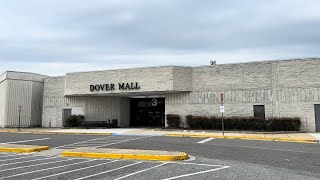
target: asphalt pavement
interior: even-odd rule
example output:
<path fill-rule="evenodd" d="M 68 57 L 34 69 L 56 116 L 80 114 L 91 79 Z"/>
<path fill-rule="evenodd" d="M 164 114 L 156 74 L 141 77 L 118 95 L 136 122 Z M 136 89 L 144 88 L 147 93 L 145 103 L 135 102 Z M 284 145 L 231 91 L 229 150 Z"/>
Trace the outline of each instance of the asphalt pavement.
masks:
<path fill-rule="evenodd" d="M 0 179 L 111 179 L 320 179 L 320 144 L 295 143 L 262 141 L 253 141 L 225 139 L 193 138 L 166 137 L 160 136 L 156 137 L 150 136 L 115 136 L 71 135 L 29 134 L 4 133 L 0 133 L 0 143 L 5 143 L 35 145 L 43 145 L 50 146 L 51 150 L 27 155 L 23 154 L 0 153 Z M 153 150 L 180 151 L 188 153 L 192 158 L 185 161 L 168 162 L 104 159 L 67 158 L 51 152 L 59 152 L 65 150 L 72 149 L 79 147 L 123 148 Z"/>

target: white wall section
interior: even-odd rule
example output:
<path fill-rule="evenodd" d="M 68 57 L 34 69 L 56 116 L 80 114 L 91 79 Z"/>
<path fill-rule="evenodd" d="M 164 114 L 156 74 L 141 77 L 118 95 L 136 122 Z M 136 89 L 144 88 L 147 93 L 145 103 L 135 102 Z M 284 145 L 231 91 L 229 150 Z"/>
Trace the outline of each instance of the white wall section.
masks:
<path fill-rule="evenodd" d="M 43 78 L 46 76 L 31 73 L 15 72 L 8 71 L 1 76 L 2 81 L 0 85 L 0 126 L 5 127 L 19 127 L 19 106 L 22 106 L 20 117 L 20 127 L 30 127 L 41 126 L 42 110 L 42 105 L 43 97 L 42 99 L 43 89 Z"/>

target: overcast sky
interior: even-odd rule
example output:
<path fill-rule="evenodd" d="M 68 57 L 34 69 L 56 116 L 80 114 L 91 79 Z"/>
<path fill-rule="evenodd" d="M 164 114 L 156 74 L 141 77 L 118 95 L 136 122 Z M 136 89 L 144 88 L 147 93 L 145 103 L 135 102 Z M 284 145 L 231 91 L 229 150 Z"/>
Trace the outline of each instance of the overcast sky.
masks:
<path fill-rule="evenodd" d="M 63 75 L 67 72 L 98 70 L 119 68 L 167 65 L 185 65 L 189 66 L 208 65 L 210 60 L 216 60 L 218 64 L 266 60 L 311 57 L 320 57 L 320 0 L 228 0 L 224 1 L 218 0 L 94 0 L 8 0 L 0 2 L 0 74 L 6 70 L 25 71 L 51 75 Z"/>

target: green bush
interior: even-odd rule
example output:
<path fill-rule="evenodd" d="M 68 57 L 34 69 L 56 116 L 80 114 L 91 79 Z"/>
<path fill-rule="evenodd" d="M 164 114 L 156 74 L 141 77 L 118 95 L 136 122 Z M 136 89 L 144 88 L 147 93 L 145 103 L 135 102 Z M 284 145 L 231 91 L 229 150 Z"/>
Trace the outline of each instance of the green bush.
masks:
<path fill-rule="evenodd" d="M 77 127 L 81 124 L 84 119 L 84 116 L 82 115 L 72 115 L 68 117 L 65 122 L 65 127 Z"/>
<path fill-rule="evenodd" d="M 212 129 L 214 124 L 212 122 L 209 117 L 203 116 L 199 116 L 187 115 L 186 118 L 186 122 L 189 127 L 193 129 Z"/>
<path fill-rule="evenodd" d="M 179 128 L 180 124 L 181 117 L 179 115 L 175 114 L 168 114 L 166 115 L 167 119 L 167 123 L 170 128 Z"/>
<path fill-rule="evenodd" d="M 252 117 L 233 116 L 229 117 L 224 117 L 224 126 L 225 130 L 242 130 L 265 131 L 300 131 L 301 122 L 299 117 L 293 117 L 295 118 L 287 117 L 281 117 L 279 118 L 273 117 L 265 119 Z M 205 129 L 222 130 L 222 124 L 221 117 L 215 116 L 208 117 L 204 116 L 199 116 L 188 115 L 186 118 L 186 122 L 190 129 Z"/>
<path fill-rule="evenodd" d="M 187 124 L 190 128 L 194 128 L 195 127 L 194 120 L 194 116 L 192 115 L 188 115 L 184 118 L 186 118 L 186 122 Z"/>
<path fill-rule="evenodd" d="M 300 130 L 301 122 L 299 117 L 297 117 L 292 118 L 286 117 L 280 118 L 274 117 L 268 119 L 269 123 L 268 130 L 275 131 L 298 131 Z"/>

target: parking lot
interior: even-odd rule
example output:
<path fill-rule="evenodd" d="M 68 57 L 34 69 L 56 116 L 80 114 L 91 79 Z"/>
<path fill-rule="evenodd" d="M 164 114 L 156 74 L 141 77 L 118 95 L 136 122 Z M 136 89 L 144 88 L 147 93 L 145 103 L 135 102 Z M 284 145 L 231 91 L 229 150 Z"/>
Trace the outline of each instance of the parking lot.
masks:
<path fill-rule="evenodd" d="M 0 143 L 47 145 L 52 149 L 38 153 L 26 154 L 0 153 L 0 179 L 319 179 L 320 175 L 320 149 L 318 144 L 290 143 L 277 142 L 255 141 L 196 138 L 154 137 L 150 136 L 106 136 L 70 135 L 26 134 L 1 133 Z M 123 148 L 181 151 L 188 153 L 191 157 L 188 161 L 165 162 L 153 161 L 144 161 L 109 159 L 70 158 L 60 156 L 61 151 L 72 149 L 79 147 Z"/>
<path fill-rule="evenodd" d="M 225 169 L 230 167 L 221 165 L 201 164 L 186 162 L 164 162 L 142 161 L 111 160 L 95 159 L 71 158 L 40 156 L 34 154 L 28 155 L 0 153 L 1 162 L 0 169 L 1 176 L 0 179 L 80 179 L 156 179 L 176 179 L 184 177 L 187 178 L 199 174 L 208 173 Z"/>

